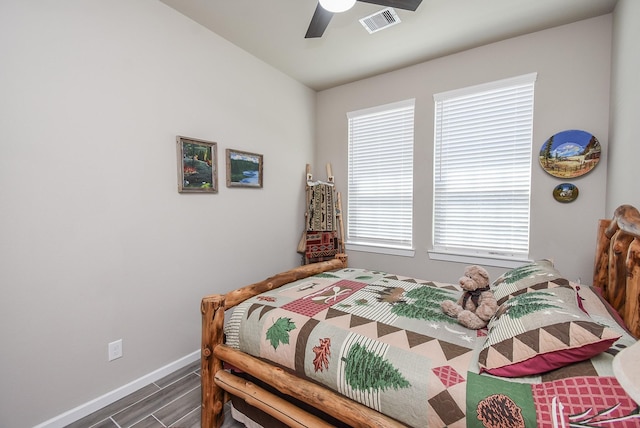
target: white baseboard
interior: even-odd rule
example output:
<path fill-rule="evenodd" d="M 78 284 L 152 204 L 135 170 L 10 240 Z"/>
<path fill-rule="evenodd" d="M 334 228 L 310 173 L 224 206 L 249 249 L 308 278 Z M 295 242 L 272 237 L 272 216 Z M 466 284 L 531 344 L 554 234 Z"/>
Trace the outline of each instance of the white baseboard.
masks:
<path fill-rule="evenodd" d="M 198 350 L 169 364 L 143 376 L 131 382 L 66 412 L 35 426 L 34 428 L 62 428 L 132 393 L 145 386 L 162 378 L 167 375 L 196 361 L 200 358 L 201 352 L 202 351 Z"/>

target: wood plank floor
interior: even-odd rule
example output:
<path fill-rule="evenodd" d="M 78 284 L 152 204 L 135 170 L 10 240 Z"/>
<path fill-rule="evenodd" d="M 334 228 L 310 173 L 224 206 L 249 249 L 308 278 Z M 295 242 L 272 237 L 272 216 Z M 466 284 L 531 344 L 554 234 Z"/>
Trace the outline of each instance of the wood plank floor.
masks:
<path fill-rule="evenodd" d="M 201 397 L 200 378 L 200 361 L 192 364 L 148 385 L 133 393 L 65 427 L 66 428 L 200 428 L 200 401 Z M 229 408 L 225 408 L 225 421 L 222 428 L 237 428 L 245 426 L 231 419 Z"/>

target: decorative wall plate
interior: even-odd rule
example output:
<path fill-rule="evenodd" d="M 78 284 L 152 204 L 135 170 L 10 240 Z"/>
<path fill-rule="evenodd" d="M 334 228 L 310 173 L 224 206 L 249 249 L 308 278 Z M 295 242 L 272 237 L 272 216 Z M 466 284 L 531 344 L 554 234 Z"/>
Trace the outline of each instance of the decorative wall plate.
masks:
<path fill-rule="evenodd" d="M 553 196 L 556 201 L 565 203 L 574 201 L 578 197 L 579 193 L 579 189 L 573 184 L 569 183 L 561 183 L 554 188 L 553 192 Z"/>
<path fill-rule="evenodd" d="M 553 176 L 561 178 L 572 178 L 581 176 L 591 171 L 598 163 L 600 159 L 601 147 L 599 142 L 596 137 L 586 131 L 576 130 L 567 130 L 558 133 L 549 138 L 543 145 L 540 151 L 539 158 L 540 164 L 545 171 Z"/>

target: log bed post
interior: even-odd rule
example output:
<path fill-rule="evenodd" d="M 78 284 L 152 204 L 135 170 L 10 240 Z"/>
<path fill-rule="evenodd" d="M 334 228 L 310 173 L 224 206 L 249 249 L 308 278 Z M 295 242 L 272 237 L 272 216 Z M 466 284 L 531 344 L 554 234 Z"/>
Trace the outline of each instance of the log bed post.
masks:
<path fill-rule="evenodd" d="M 615 210 L 612 220 L 600 220 L 599 229 L 595 258 L 595 268 L 593 285 L 601 288 L 604 297 L 622 317 L 630 332 L 636 337 L 640 337 L 640 214 L 637 209 L 629 205 L 622 205 Z"/>
<path fill-rule="evenodd" d="M 214 382 L 214 374 L 222 369 L 222 361 L 215 356 L 213 351 L 216 346 L 223 343 L 223 337 L 225 302 L 225 295 L 213 295 L 203 298 L 201 303 L 202 321 L 201 377 L 202 393 L 201 426 L 208 428 L 219 428 L 223 421 L 224 390 Z"/>
<path fill-rule="evenodd" d="M 606 219 L 601 219 L 598 224 L 597 241 L 595 256 L 593 285 L 601 289 L 604 295 L 607 291 L 608 270 L 610 237 L 606 236 L 606 231 L 612 220 Z"/>
<path fill-rule="evenodd" d="M 627 278 L 626 297 L 624 319 L 628 327 L 635 337 L 640 338 L 640 239 L 635 238 L 629 246 L 626 262 L 627 274 Z"/>
<path fill-rule="evenodd" d="M 626 261 L 628 249 L 634 237 L 626 234 L 621 230 L 618 229 L 611 240 L 609 254 L 609 274 L 607 286 L 607 290 L 605 290 L 605 297 L 619 314 L 623 315 L 626 301 L 626 283 L 627 279 L 626 270 Z"/>

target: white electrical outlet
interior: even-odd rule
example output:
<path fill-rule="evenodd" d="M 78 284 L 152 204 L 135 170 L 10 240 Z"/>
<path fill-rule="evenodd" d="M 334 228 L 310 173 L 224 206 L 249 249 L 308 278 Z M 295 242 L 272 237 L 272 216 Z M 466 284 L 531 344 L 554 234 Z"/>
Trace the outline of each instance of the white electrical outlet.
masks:
<path fill-rule="evenodd" d="M 119 358 L 123 357 L 122 339 L 119 339 L 119 340 L 112 342 L 108 344 L 108 361 L 112 361 Z"/>

